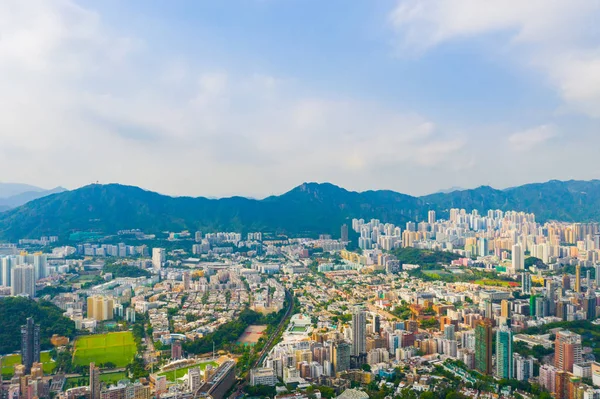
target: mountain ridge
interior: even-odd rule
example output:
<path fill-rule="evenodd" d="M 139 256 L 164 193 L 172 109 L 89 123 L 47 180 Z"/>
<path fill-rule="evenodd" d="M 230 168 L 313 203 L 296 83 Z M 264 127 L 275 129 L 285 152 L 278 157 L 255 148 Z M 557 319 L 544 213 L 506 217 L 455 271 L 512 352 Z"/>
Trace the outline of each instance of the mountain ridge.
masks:
<path fill-rule="evenodd" d="M 268 231 L 295 235 L 327 233 L 338 235 L 340 225 L 354 218 L 378 219 L 403 226 L 407 221 L 426 220 L 428 210 L 435 210 L 439 218 L 447 216 L 449 208 L 476 209 L 482 213 L 490 209 L 513 210 L 535 213 L 540 221 L 552 220 L 571 221 L 600 221 L 600 180 L 583 181 L 577 180 L 562 181 L 552 180 L 544 183 L 533 183 L 501 190 L 486 186 L 447 193 L 436 193 L 418 197 L 387 190 L 350 191 L 330 183 L 303 183 L 280 195 L 273 195 L 260 200 L 237 196 L 217 199 L 202 197 L 172 197 L 137 187 L 118 184 L 91 184 L 78 189 L 49 195 L 0 214 L 0 237 L 7 240 L 45 235 L 65 236 L 74 231 L 98 231 L 104 234 L 114 234 L 117 230 L 137 228 L 149 233 L 179 230 L 221 231 L 225 230 L 246 231 Z"/>

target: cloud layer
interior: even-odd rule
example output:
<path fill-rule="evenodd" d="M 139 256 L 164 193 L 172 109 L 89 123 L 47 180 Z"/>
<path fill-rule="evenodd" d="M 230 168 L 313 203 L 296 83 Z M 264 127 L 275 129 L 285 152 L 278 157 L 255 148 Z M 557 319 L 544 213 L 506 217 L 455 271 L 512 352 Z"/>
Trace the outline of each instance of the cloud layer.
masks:
<path fill-rule="evenodd" d="M 409 93 L 402 107 L 373 91 L 372 95 L 333 92 L 325 85 L 296 78 L 293 68 L 282 74 L 262 65 L 232 65 L 222 60 L 178 52 L 159 52 L 153 35 L 110 23 L 101 13 L 70 0 L 8 0 L 0 3 L 0 180 L 20 181 L 45 186 L 61 185 L 73 188 L 96 181 L 133 184 L 170 194 L 220 196 L 237 194 L 261 196 L 282 192 L 304 181 L 329 181 L 356 190 L 387 188 L 419 195 L 452 185 L 469 186 L 488 184 L 503 187 L 535 180 L 572 177 L 560 169 L 545 168 L 544 173 L 534 170 L 515 179 L 515 172 L 526 170 L 529 164 L 549 163 L 558 153 L 553 144 L 566 136 L 564 126 L 544 116 L 529 124 L 508 122 L 503 126 L 460 124 L 431 117 L 429 108 L 412 108 Z M 434 52 L 442 44 L 495 33 L 507 35 L 505 52 L 522 67 L 541 72 L 564 101 L 564 108 L 550 113 L 583 115 L 593 121 L 600 116 L 600 57 L 592 17 L 599 10 L 590 2 L 532 1 L 518 7 L 511 1 L 493 2 L 491 7 L 475 0 L 403 1 L 379 25 L 393 24 L 393 35 L 401 47 L 420 54 Z M 529 162 L 520 152 L 536 147 L 547 150 Z M 492 172 L 486 168 L 494 157 L 505 162 Z M 589 178 L 599 170 L 587 167 L 589 175 L 581 174 L 573 177 Z M 238 51 L 233 41 L 227 51 Z M 403 79 L 400 71 L 390 81 Z M 473 111 L 466 109 L 463 121 Z M 590 29 L 572 30 L 573 25 Z M 581 148 L 576 138 L 572 146 Z M 560 149 L 569 151 L 569 143 Z"/>

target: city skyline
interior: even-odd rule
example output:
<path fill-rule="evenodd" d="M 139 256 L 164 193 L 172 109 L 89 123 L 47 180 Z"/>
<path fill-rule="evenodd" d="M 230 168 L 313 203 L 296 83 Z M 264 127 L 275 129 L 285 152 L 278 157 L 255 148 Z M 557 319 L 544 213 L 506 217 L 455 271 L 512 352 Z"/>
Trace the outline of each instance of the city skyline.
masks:
<path fill-rule="evenodd" d="M 419 2 L 389 0 L 375 5 L 369 2 L 238 2 L 234 13 L 229 5 L 189 1 L 167 6 L 158 2 L 37 1 L 34 8 L 20 1 L 4 3 L 0 54 L 5 112 L 0 118 L 2 129 L 0 167 L 12 175 L 0 175 L 0 180 L 25 181 L 39 185 L 77 187 L 93 181 L 133 184 L 173 195 L 226 196 L 240 194 L 256 197 L 282 192 L 301 181 L 330 181 L 353 190 L 384 188 L 419 195 L 454 186 L 469 187 L 489 185 L 501 188 L 550 179 L 588 179 L 600 176 L 594 157 L 597 144 L 600 88 L 596 76 L 598 40 L 593 27 L 600 10 L 593 2 L 529 2 L 524 10 L 507 1 L 486 5 L 462 0 Z M 555 160 L 577 155 L 578 165 Z M 489 159 L 495 160 L 493 168 L 486 168 Z M 581 26 L 577 32 L 565 26 Z"/>

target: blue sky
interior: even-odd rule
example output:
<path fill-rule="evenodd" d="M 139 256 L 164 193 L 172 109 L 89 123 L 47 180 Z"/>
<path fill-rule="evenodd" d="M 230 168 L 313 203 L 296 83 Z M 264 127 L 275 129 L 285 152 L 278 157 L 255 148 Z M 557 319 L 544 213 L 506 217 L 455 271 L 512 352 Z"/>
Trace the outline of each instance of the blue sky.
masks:
<path fill-rule="evenodd" d="M 131 184 L 169 194 L 218 196 L 245 195 L 260 197 L 280 193 L 304 181 L 328 181 L 353 190 L 390 189 L 411 194 L 424 194 L 452 186 L 475 187 L 486 183 L 499 188 L 552 179 L 588 179 L 600 177 L 600 168 L 595 160 L 600 139 L 600 41 L 595 22 L 600 16 L 600 6 L 588 1 L 532 0 L 526 4 L 513 0 L 483 2 L 470 0 L 295 1 L 277 0 L 203 1 L 127 1 L 13 0 L 0 6 L 0 100 L 0 123 L 0 180 L 75 188 L 95 181 Z"/>

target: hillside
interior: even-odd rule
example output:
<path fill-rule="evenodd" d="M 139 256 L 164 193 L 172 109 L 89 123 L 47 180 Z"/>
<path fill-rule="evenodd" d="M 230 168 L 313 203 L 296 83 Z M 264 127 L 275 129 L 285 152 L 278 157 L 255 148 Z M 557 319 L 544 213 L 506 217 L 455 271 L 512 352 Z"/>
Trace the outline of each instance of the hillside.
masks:
<path fill-rule="evenodd" d="M 50 302 L 42 301 L 37 302 L 28 298 L 14 297 L 0 298 L 0 355 L 14 352 L 20 349 L 20 326 L 26 323 L 27 317 L 33 317 L 36 323 L 40 323 L 41 341 L 42 349 L 51 349 L 50 339 L 53 334 L 56 334 L 73 338 L 75 331 L 75 327 L 74 322 L 62 315 L 62 311 Z"/>
<path fill-rule="evenodd" d="M 134 187 L 115 184 L 101 185 L 96 184 L 40 198 L 19 207 L 0 214 L 0 237 L 8 240 L 45 235 L 67 236 L 72 231 L 95 231 L 108 234 L 124 229 L 138 228 L 150 234 L 170 230 L 210 231 L 219 230 L 250 231 L 256 230 L 296 234 L 332 233 L 337 237 L 340 225 L 354 218 L 374 218 L 401 225 L 408 221 L 426 219 L 427 210 L 435 209 L 439 217 L 447 217 L 449 208 L 476 209 L 483 213 L 490 209 L 517 210 L 536 213 L 538 221 L 554 220 L 571 221 L 600 221 L 600 180 L 588 181 L 553 181 L 500 190 L 485 186 L 474 189 L 416 197 L 385 190 L 360 192 L 352 192 L 331 184 L 305 183 L 284 194 L 259 200 L 237 197 L 217 199 L 166 196 Z"/>

